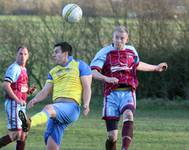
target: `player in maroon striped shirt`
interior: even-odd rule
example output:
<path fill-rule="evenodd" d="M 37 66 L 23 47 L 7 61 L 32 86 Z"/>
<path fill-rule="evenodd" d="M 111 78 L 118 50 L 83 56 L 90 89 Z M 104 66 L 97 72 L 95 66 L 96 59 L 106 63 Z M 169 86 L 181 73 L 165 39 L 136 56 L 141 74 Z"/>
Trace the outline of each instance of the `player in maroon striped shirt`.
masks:
<path fill-rule="evenodd" d="M 29 57 L 29 53 L 28 49 L 24 46 L 22 46 L 17 49 L 16 61 L 8 67 L 5 74 L 4 81 L 2 86 L 5 92 L 5 109 L 7 116 L 7 122 L 8 134 L 0 138 L 0 148 L 1 148 L 14 141 L 18 142 L 17 143 L 16 146 L 16 150 L 24 150 L 25 148 L 25 142 L 27 134 L 27 133 L 22 130 L 22 123 L 18 116 L 18 111 L 21 110 L 25 112 L 26 111 L 26 107 L 27 95 L 32 93 L 35 89 L 35 87 L 29 88 L 28 85 L 28 77 L 26 69 L 26 64 Z"/>
<path fill-rule="evenodd" d="M 123 116 L 122 139 L 122 146 L 121 150 L 127 150 L 132 140 L 133 136 L 133 130 L 134 114 L 136 107 L 136 100 L 135 91 L 138 85 L 137 74 L 137 70 L 142 71 L 161 72 L 167 69 L 167 63 L 161 63 L 157 65 L 153 65 L 145 63 L 139 60 L 138 54 L 134 47 L 130 45 L 127 45 L 128 41 L 128 31 L 126 27 L 122 26 L 117 26 L 114 31 L 112 39 L 113 43 L 103 48 L 98 52 L 94 58 L 91 63 L 91 67 L 94 78 L 100 80 L 104 82 L 104 96 L 103 115 L 103 119 L 105 120 L 107 131 L 106 150 L 116 150 L 116 145 L 118 133 L 118 122 L 121 116 Z"/>

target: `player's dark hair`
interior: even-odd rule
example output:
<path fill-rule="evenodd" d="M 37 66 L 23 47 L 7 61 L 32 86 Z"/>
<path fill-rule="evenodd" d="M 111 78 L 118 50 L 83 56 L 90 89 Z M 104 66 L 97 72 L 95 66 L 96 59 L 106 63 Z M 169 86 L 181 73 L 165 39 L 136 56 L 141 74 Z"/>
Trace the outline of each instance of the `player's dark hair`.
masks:
<path fill-rule="evenodd" d="M 56 44 L 55 43 L 54 48 L 60 46 L 61 47 L 61 51 L 64 52 L 68 52 L 68 55 L 71 56 L 72 54 L 72 47 L 69 43 L 65 42 L 61 42 Z"/>
<path fill-rule="evenodd" d="M 19 46 L 16 51 L 17 52 L 21 49 L 22 49 L 26 48 L 28 51 L 29 52 L 28 48 L 25 46 Z"/>

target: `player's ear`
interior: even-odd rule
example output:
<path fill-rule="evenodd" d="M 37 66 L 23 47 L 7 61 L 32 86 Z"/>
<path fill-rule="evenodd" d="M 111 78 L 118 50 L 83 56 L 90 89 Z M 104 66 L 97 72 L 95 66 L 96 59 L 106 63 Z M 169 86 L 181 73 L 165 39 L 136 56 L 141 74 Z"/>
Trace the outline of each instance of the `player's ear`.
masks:
<path fill-rule="evenodd" d="M 129 36 L 126 41 L 127 44 L 129 41 Z"/>
<path fill-rule="evenodd" d="M 64 56 L 68 56 L 68 51 L 63 51 L 65 52 L 62 52 Z"/>

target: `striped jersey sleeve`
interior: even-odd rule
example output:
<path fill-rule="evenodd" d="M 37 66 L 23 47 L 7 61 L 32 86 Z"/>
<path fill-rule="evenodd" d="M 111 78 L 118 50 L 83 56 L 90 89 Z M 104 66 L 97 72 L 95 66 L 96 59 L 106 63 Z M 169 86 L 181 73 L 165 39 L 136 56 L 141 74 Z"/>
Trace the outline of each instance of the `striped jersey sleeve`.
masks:
<path fill-rule="evenodd" d="M 4 78 L 4 81 L 8 81 L 8 82 L 12 83 L 16 82 L 21 72 L 21 69 L 19 65 L 15 63 L 11 64 L 13 65 L 10 65 L 6 71 Z"/>

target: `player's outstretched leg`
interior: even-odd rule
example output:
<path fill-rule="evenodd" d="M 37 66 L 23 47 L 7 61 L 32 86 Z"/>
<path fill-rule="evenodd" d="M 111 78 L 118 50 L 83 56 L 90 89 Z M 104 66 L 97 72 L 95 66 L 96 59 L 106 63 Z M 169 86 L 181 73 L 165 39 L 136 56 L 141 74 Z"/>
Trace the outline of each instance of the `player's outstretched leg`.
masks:
<path fill-rule="evenodd" d="M 21 109 L 18 114 L 20 119 L 22 122 L 22 129 L 24 132 L 28 132 L 30 128 L 30 119 L 27 119 L 27 117 L 25 113 L 24 113 Z"/>

